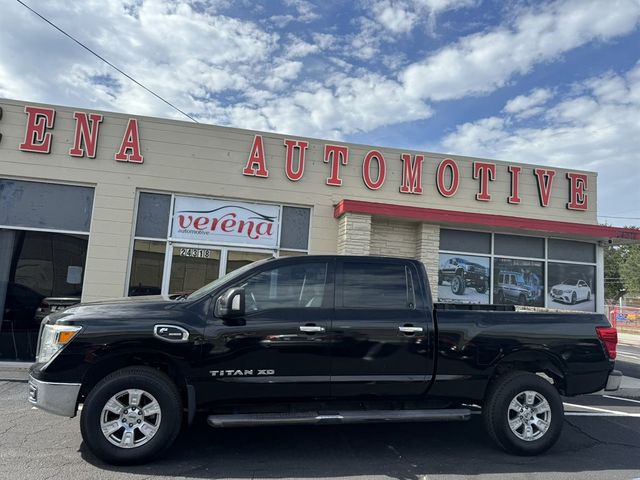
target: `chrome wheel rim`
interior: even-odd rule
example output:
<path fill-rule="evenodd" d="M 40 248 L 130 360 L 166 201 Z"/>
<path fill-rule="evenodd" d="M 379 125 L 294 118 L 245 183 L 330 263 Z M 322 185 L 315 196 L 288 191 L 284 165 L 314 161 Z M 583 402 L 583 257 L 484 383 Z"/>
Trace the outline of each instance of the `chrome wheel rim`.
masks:
<path fill-rule="evenodd" d="M 161 423 L 161 408 L 156 399 L 149 393 L 140 389 L 127 389 L 117 393 L 108 400 L 102 410 L 100 418 L 100 425 L 102 433 L 109 442 L 117 447 L 129 449 L 139 447 L 147 443 L 156 435 Z"/>
<path fill-rule="evenodd" d="M 508 407 L 507 418 L 509 426 L 513 434 L 518 438 L 528 442 L 537 440 L 544 436 L 548 430 L 551 424 L 551 408 L 546 398 L 540 393 L 535 391 L 527 390 L 519 393 L 512 399 Z"/>

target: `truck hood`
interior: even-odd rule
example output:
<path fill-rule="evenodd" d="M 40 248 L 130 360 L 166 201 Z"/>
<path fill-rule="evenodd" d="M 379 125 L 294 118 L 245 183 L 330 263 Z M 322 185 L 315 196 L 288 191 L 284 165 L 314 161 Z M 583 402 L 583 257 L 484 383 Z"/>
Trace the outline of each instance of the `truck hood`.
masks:
<path fill-rule="evenodd" d="M 135 318 L 141 320 L 145 318 L 155 318 L 166 315 L 167 311 L 170 311 L 185 304 L 181 301 L 171 300 L 168 296 L 156 295 L 151 296 L 142 296 L 117 298 L 78 304 L 68 308 L 63 311 L 49 315 L 46 319 L 47 323 L 65 323 L 72 320 L 76 321 L 120 318 L 125 319 Z"/>

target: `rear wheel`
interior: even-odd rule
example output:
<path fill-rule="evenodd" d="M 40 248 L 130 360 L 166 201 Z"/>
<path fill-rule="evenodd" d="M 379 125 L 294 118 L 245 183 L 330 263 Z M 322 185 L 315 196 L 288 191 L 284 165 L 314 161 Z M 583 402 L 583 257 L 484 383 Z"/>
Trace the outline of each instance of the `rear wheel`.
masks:
<path fill-rule="evenodd" d="M 114 372 L 98 383 L 88 395 L 82 410 L 81 423 L 81 432 L 84 440 L 90 450 L 98 457 L 106 462 L 114 464 L 132 464 L 146 462 L 163 451 L 171 445 L 180 431 L 182 420 L 182 411 L 180 395 L 174 383 L 163 373 L 148 367 L 131 367 Z"/>
<path fill-rule="evenodd" d="M 545 451 L 555 444 L 562 430 L 564 413 L 561 398 L 554 386 L 538 375 L 527 372 L 511 372 L 500 377 L 491 388 L 486 398 L 483 410 L 483 415 L 487 431 L 497 445 L 506 451 L 520 455 L 535 455 Z"/>

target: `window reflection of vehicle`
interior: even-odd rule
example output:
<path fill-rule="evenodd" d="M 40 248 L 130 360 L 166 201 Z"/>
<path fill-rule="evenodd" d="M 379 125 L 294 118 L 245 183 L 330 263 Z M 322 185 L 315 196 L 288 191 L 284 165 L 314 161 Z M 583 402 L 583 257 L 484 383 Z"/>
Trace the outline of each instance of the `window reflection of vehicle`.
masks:
<path fill-rule="evenodd" d="M 588 284 L 583 280 L 574 279 L 568 279 L 552 287 L 550 293 L 553 300 L 557 302 L 563 302 L 573 304 L 577 303 L 579 301 L 589 301 L 591 298 L 591 290 Z"/>
<path fill-rule="evenodd" d="M 452 257 L 443 263 L 440 267 L 438 274 L 438 284 L 442 285 L 444 281 L 450 282 L 451 290 L 455 295 L 463 295 L 467 286 L 475 288 L 477 292 L 481 294 L 485 293 L 488 287 L 488 268 L 460 257 Z"/>
<path fill-rule="evenodd" d="M 514 303 L 521 305 L 530 305 L 534 303 L 537 297 L 537 292 L 538 288 L 527 284 L 523 274 L 519 272 L 509 271 L 502 271 L 498 276 L 498 280 L 494 290 L 494 299 L 495 303 L 500 304 L 507 302 Z"/>

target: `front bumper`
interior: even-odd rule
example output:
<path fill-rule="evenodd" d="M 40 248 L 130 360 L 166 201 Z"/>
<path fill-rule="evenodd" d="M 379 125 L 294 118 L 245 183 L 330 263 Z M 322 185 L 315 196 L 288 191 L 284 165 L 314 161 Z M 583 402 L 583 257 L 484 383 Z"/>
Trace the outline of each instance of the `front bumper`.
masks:
<path fill-rule="evenodd" d="M 610 372 L 608 378 L 607 383 L 605 387 L 605 391 L 615 391 L 619 389 L 623 375 L 621 371 L 614 370 Z"/>
<path fill-rule="evenodd" d="M 570 303 L 571 301 L 570 294 L 556 294 L 552 292 L 551 295 L 552 299 L 556 301 L 561 301 L 565 303 Z"/>
<path fill-rule="evenodd" d="M 77 402 L 81 384 L 77 383 L 61 383 L 45 382 L 35 379 L 32 375 L 29 378 L 29 402 L 43 410 L 53 414 L 69 417 L 75 417 L 77 409 Z"/>

